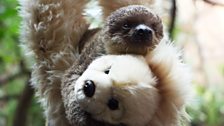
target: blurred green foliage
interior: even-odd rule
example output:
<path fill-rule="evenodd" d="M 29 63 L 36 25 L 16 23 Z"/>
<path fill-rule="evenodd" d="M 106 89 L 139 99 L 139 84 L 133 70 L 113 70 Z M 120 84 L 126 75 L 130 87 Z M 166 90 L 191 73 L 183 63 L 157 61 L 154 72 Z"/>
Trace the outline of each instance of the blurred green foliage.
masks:
<path fill-rule="evenodd" d="M 208 89 L 204 87 L 200 86 L 195 86 L 196 96 L 195 95 L 195 100 L 190 106 L 188 109 L 188 113 L 189 111 L 191 118 L 192 116 L 192 124 L 196 126 L 223 126 L 224 124 L 224 102 L 223 98 L 224 94 L 222 93 L 223 91 L 222 89 L 218 90 L 217 89 L 215 90 Z"/>
<path fill-rule="evenodd" d="M 17 3 L 15 0 L 3 0 L 5 1 L 0 1 L 0 41 L 1 41 L 0 46 L 0 61 L 1 65 L 5 66 L 0 69 L 1 70 L 0 72 L 6 71 L 9 69 L 7 69 L 10 65 L 17 64 L 20 58 L 18 44 L 18 35 L 19 31 L 18 30 L 20 19 L 17 15 L 17 9 L 16 11 Z"/>
<path fill-rule="evenodd" d="M 19 25 L 21 20 L 17 12 L 18 8 L 18 2 L 15 0 L 1 0 L 0 3 L 0 77 L 3 78 L 7 76 L 18 74 L 20 70 L 20 63 L 24 58 L 21 52 L 20 44 L 19 39 Z M 1 82 L 0 87 L 0 126 L 12 126 L 15 111 L 18 103 L 18 99 L 25 85 L 28 78 L 27 75 L 22 75 L 17 78 L 10 80 L 3 84 Z M 33 98 L 30 109 L 29 108 L 27 124 L 29 126 L 43 126 L 44 122 L 42 110 L 37 102 L 38 101 L 34 98 Z"/>

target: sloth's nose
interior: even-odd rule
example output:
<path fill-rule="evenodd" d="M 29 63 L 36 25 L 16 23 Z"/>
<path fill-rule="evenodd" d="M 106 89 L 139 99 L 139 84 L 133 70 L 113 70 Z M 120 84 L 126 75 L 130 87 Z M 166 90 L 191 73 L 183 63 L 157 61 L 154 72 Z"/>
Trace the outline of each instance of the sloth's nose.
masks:
<path fill-rule="evenodd" d="M 142 25 L 138 25 L 135 29 L 134 35 L 136 39 L 145 40 L 151 40 L 152 38 L 152 31 L 148 26 L 141 24 Z"/>
<path fill-rule="evenodd" d="M 137 29 L 137 35 L 140 36 L 144 37 L 151 36 L 152 35 L 152 31 L 149 29 Z"/>
<path fill-rule="evenodd" d="M 107 104 L 110 110 L 115 110 L 119 109 L 119 104 L 118 100 L 114 99 L 115 98 L 110 98 Z"/>
<path fill-rule="evenodd" d="M 93 81 L 92 80 L 89 80 L 85 81 L 85 83 L 83 87 L 83 91 L 86 97 L 92 97 L 94 95 L 95 91 L 95 85 Z"/>

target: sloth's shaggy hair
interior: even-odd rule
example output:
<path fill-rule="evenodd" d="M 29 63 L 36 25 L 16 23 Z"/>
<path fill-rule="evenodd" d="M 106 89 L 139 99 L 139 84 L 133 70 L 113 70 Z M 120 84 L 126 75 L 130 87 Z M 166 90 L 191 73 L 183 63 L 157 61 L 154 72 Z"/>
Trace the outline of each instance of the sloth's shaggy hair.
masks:
<path fill-rule="evenodd" d="M 19 0 L 21 5 L 20 10 L 20 14 L 22 18 L 21 33 L 21 41 L 26 45 L 28 50 L 33 53 L 36 61 L 35 65 L 33 67 L 31 82 L 35 89 L 38 97 L 43 106 L 48 123 L 52 126 L 71 126 L 71 121 L 67 118 L 71 116 L 64 112 L 69 108 L 64 109 L 67 105 L 65 94 L 70 93 L 69 87 L 70 86 L 63 82 L 73 81 L 73 77 L 77 77 L 76 79 L 83 73 L 88 66 L 96 57 L 109 53 L 105 49 L 105 43 L 109 39 L 105 39 L 104 32 L 106 28 L 102 30 L 88 30 L 89 25 L 82 14 L 86 4 L 87 4 L 87 0 Z M 106 18 L 114 11 L 121 7 L 133 4 L 143 4 L 147 2 L 151 5 L 154 0 L 138 0 L 140 1 L 132 0 L 123 0 L 123 2 L 116 0 L 106 3 L 106 0 L 100 0 L 100 4 L 103 8 L 104 16 Z M 72 126 L 117 126 L 110 123 L 97 120 L 84 114 L 80 113 L 81 115 L 74 119 L 79 123 L 72 124 Z M 156 66 L 155 71 L 161 71 Z M 149 9 L 148 13 L 152 13 Z M 162 38 L 158 37 L 158 41 Z M 67 79 L 70 75 L 71 79 Z M 144 55 L 148 54 L 146 51 Z M 154 69 L 152 66 L 152 72 Z M 165 119 L 163 116 L 161 119 Z"/>

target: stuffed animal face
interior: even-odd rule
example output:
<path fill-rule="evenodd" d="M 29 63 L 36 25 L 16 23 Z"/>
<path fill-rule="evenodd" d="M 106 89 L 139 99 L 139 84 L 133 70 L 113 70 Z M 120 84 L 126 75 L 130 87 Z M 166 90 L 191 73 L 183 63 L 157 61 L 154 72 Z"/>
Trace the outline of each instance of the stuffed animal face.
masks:
<path fill-rule="evenodd" d="M 123 124 L 131 126 L 140 126 L 144 125 L 149 122 L 151 117 L 155 112 L 159 99 L 157 90 L 155 87 L 156 81 L 151 72 L 143 57 L 137 56 L 123 55 L 125 56 L 104 56 L 93 61 L 88 68 L 83 74 L 76 82 L 74 86 L 75 95 L 75 99 L 82 109 L 88 113 L 97 120 L 107 122 L 113 124 Z"/>

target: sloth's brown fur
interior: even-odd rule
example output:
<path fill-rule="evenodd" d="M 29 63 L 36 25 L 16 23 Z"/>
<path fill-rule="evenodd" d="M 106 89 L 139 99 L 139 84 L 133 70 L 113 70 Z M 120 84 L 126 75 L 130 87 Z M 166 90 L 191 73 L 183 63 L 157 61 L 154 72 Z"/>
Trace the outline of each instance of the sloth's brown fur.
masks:
<path fill-rule="evenodd" d="M 80 76 L 90 63 L 97 57 L 104 54 L 109 53 L 105 48 L 104 42 L 108 42 L 112 38 L 105 37 L 105 32 L 107 27 L 102 30 L 88 30 L 89 25 L 82 14 L 87 2 L 86 0 L 19 0 L 21 5 L 20 14 L 23 19 L 21 29 L 21 41 L 23 41 L 28 48 L 34 55 L 36 62 L 33 68 L 32 77 L 31 81 L 36 90 L 38 96 L 45 110 L 45 114 L 50 125 L 55 126 L 70 126 L 66 118 L 64 106 L 61 95 L 61 91 L 64 85 L 61 86 L 65 71 L 70 68 L 70 72 L 75 69 Z M 105 18 L 115 10 L 121 7 L 133 4 L 144 4 L 148 2 L 150 6 L 153 2 L 153 0 L 143 0 L 139 1 L 133 0 L 128 1 L 124 0 L 121 1 L 117 0 L 106 2 L 106 0 L 100 0 L 100 4 L 103 8 L 104 16 Z M 116 51 L 112 51 L 111 53 L 116 53 Z M 157 39 L 159 41 L 162 36 Z M 106 126 L 110 124 L 102 124 Z"/>
<path fill-rule="evenodd" d="M 142 5 L 150 7 L 153 7 L 153 5 L 155 2 L 155 0 L 114 0 L 109 2 L 105 0 L 99 0 L 100 5 L 102 6 L 104 14 L 103 12 L 104 19 L 105 18 L 107 18 L 111 13 L 119 8 L 130 5 Z"/>
<path fill-rule="evenodd" d="M 106 23 L 106 27 L 103 29 L 102 40 L 105 41 L 105 47 L 107 52 L 111 54 L 137 54 L 144 55 L 150 51 L 154 48 L 156 44 L 158 44 L 163 37 L 163 25 L 160 17 L 157 15 L 152 11 L 145 7 L 132 5 L 134 6 L 132 6 L 124 7 L 114 12 L 107 18 Z M 132 36 L 135 29 L 135 24 L 139 25 L 144 24 L 148 26 L 148 27 L 152 29 L 152 39 L 149 45 L 147 45 L 147 43 L 142 40 L 138 41 L 131 38 L 134 36 Z M 127 32 L 127 30 L 122 28 L 123 26 L 124 25 L 130 25 L 130 27 Z"/>

